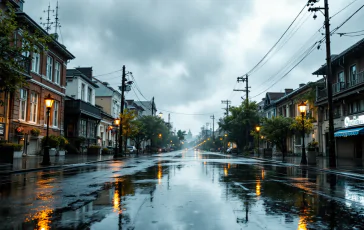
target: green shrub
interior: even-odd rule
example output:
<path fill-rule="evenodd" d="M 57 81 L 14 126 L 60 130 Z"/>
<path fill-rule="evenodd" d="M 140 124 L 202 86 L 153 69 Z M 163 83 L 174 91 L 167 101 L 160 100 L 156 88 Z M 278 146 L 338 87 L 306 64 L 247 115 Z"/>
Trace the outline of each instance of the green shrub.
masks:
<path fill-rule="evenodd" d="M 101 146 L 97 145 L 91 145 L 87 148 L 94 149 L 101 149 Z"/>
<path fill-rule="evenodd" d="M 10 143 L 1 143 L 0 146 L 13 147 L 14 149 L 14 151 L 21 151 L 23 150 L 23 146 L 22 144 Z"/>
<path fill-rule="evenodd" d="M 102 154 L 109 154 L 110 152 L 111 151 L 107 148 L 103 148 L 102 150 Z"/>
<path fill-rule="evenodd" d="M 59 142 L 59 137 L 54 135 L 49 135 L 48 146 L 51 148 L 56 148 L 58 147 L 60 143 Z M 45 144 L 47 137 L 43 137 L 41 143 L 42 147 L 45 147 Z"/>
<path fill-rule="evenodd" d="M 86 139 L 83 137 L 78 137 L 74 139 L 74 143 L 76 148 L 80 148 L 83 143 L 84 143 Z"/>
<path fill-rule="evenodd" d="M 40 129 L 34 128 L 30 131 L 31 135 L 35 136 L 39 136 L 41 131 Z"/>
<path fill-rule="evenodd" d="M 67 144 L 69 143 L 67 139 L 63 136 L 58 136 L 59 144 L 60 151 L 61 150 L 65 150 Z"/>
<path fill-rule="evenodd" d="M 67 150 L 67 154 L 79 154 L 79 150 L 74 146 L 70 144 L 66 144 L 65 147 L 66 152 Z"/>

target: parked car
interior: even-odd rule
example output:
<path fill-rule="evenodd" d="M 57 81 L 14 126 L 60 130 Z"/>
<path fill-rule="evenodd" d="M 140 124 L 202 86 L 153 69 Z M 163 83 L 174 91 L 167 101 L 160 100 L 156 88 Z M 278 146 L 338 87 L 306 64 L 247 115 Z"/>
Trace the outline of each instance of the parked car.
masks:
<path fill-rule="evenodd" d="M 135 146 L 127 146 L 127 148 L 130 152 L 131 153 L 135 153 L 137 150 Z"/>

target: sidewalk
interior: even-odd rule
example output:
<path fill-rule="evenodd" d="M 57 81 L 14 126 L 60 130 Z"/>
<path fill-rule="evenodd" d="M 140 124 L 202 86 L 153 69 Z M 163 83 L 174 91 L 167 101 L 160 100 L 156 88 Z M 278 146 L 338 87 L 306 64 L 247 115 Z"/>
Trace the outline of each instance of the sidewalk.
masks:
<path fill-rule="evenodd" d="M 19 158 L 14 158 L 13 164 L 0 164 L 0 174 L 19 173 L 23 172 L 40 170 L 45 169 L 60 168 L 62 167 L 90 163 L 105 161 L 112 160 L 114 155 L 103 155 L 95 156 L 89 155 L 83 154 L 85 155 L 77 155 L 55 156 L 50 156 L 51 166 L 43 166 L 40 164 L 42 161 L 42 156 L 30 156 Z"/>
<path fill-rule="evenodd" d="M 364 165 L 362 160 L 342 159 L 337 159 L 337 168 L 329 168 L 329 158 L 323 157 L 317 157 L 317 161 L 316 165 L 307 165 L 306 167 L 309 169 L 327 172 L 360 178 L 364 178 Z M 301 167 L 302 165 L 300 164 L 301 160 L 301 156 L 292 156 L 286 157 L 284 162 L 282 162 L 282 156 L 274 156 L 271 158 L 264 158 L 261 156 L 254 155 L 249 157 L 250 158 L 262 160 L 270 162 L 287 166 L 292 166 Z"/>

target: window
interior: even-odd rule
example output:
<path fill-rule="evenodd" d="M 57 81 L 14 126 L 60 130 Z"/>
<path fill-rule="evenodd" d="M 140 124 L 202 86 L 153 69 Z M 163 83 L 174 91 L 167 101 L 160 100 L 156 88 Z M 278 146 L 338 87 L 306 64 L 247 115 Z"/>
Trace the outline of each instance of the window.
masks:
<path fill-rule="evenodd" d="M 51 56 L 47 56 L 46 74 L 48 80 L 52 81 L 52 77 L 53 63 L 53 58 Z"/>
<path fill-rule="evenodd" d="M 61 70 L 61 66 L 59 62 L 55 62 L 55 71 L 54 82 L 59 85 L 60 85 Z"/>
<path fill-rule="evenodd" d="M 95 136 L 96 126 L 94 121 L 89 121 L 88 126 L 88 137 L 90 137 L 94 138 Z"/>
<path fill-rule="evenodd" d="M 34 92 L 31 93 L 30 102 L 30 121 L 36 123 L 37 121 L 38 104 L 38 94 Z"/>
<path fill-rule="evenodd" d="M 364 111 L 364 99 L 361 99 L 360 102 L 360 109 L 359 107 L 360 111 Z"/>
<path fill-rule="evenodd" d="M 342 70 L 338 75 L 338 82 L 345 82 L 344 76 L 344 72 Z"/>
<path fill-rule="evenodd" d="M 356 65 L 354 65 L 350 67 L 350 73 L 349 80 L 351 81 L 352 85 L 356 84 Z"/>
<path fill-rule="evenodd" d="M 27 90 L 25 89 L 20 89 L 20 98 L 19 115 L 19 119 L 22 120 L 26 120 L 26 116 L 27 102 Z"/>
<path fill-rule="evenodd" d="M 22 47 L 23 49 L 27 49 L 27 47 L 29 43 L 23 39 L 22 42 Z M 22 52 L 22 56 L 27 57 L 31 56 L 30 55 L 29 51 L 24 51 L 26 52 Z"/>
<path fill-rule="evenodd" d="M 82 136 L 86 137 L 86 133 L 87 125 L 86 127 L 87 123 L 86 120 L 81 119 L 80 122 L 80 128 L 79 132 L 80 136 Z"/>
<path fill-rule="evenodd" d="M 32 71 L 39 74 L 40 72 L 40 53 L 38 48 L 36 48 L 37 52 L 33 52 L 32 67 Z"/>
<path fill-rule="evenodd" d="M 85 101 L 85 84 L 82 84 L 81 87 L 81 100 Z"/>
<path fill-rule="evenodd" d="M 89 86 L 88 89 L 88 93 L 87 98 L 87 102 L 92 103 L 92 90 Z"/>
<path fill-rule="evenodd" d="M 59 106 L 59 102 L 55 101 L 54 100 L 53 107 L 52 121 L 53 127 L 58 127 L 58 118 Z"/>

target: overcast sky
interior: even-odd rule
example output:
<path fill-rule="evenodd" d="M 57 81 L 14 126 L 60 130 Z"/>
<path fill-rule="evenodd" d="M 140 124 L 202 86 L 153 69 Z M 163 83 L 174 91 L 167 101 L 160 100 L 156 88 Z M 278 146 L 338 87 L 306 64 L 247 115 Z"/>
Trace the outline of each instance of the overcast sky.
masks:
<path fill-rule="evenodd" d="M 280 37 L 305 4 L 306 0 L 128 0 L 59 0 L 61 29 L 60 40 L 76 58 L 68 64 L 68 68 L 80 66 L 93 66 L 94 76 L 119 70 L 126 64 L 126 70 L 132 72 L 143 95 L 150 101 L 154 95 L 158 111 L 163 113 L 166 120 L 169 111 L 180 113 L 207 115 L 184 115 L 171 113 L 171 121 L 177 129 L 191 130 L 195 136 L 203 124 L 212 123 L 210 115 L 214 114 L 217 119 L 223 115 L 221 100 L 231 100 L 233 105 L 240 105 L 243 92 L 232 92 L 233 88 L 243 88 L 245 83 L 236 84 L 236 78 L 250 71 Z M 317 80 L 311 73 L 325 63 L 325 45 L 315 51 L 287 76 L 277 82 L 289 69 L 293 65 L 287 65 L 306 49 L 322 37 L 324 30 L 318 31 L 324 20 L 322 13 L 318 13 L 315 21 L 306 8 L 276 51 L 261 68 L 251 74 L 249 81 L 251 88 L 250 97 L 257 96 L 251 99 L 258 101 L 265 96 L 266 89 L 276 82 L 268 91 L 279 92 L 287 88 L 297 88 L 299 84 Z M 47 17 L 43 11 L 47 9 L 49 0 L 27 0 L 23 10 L 39 23 L 41 17 Z M 341 37 L 333 34 L 332 49 L 333 55 L 340 52 L 363 37 Z M 352 5 L 333 18 L 331 22 L 332 28 L 336 27 L 363 4 L 364 0 L 357 0 Z M 363 30 L 364 10 L 358 13 L 339 31 L 344 32 Z M 330 0 L 330 15 L 337 12 L 354 0 Z M 109 83 L 114 86 L 120 85 L 121 71 L 98 78 Z M 126 98 L 145 100 L 136 89 L 137 97 L 133 91 L 127 94 Z M 55 8 L 57 0 L 50 0 L 51 8 Z M 324 5 L 322 0 L 317 6 Z"/>

